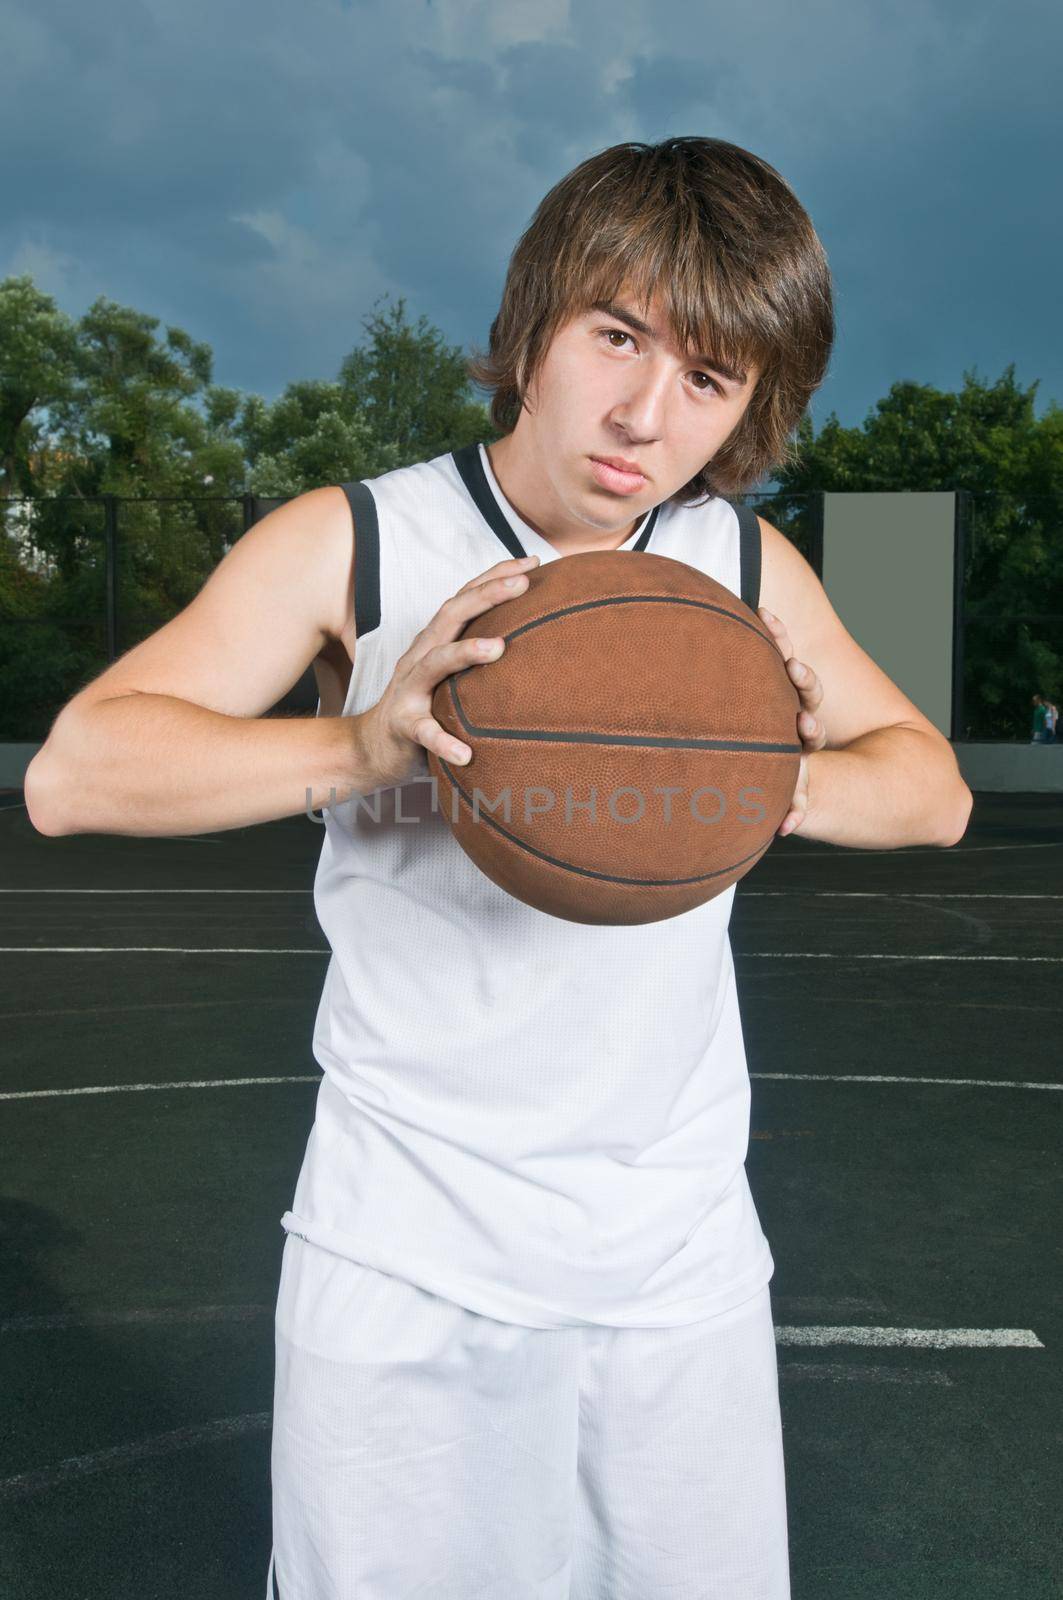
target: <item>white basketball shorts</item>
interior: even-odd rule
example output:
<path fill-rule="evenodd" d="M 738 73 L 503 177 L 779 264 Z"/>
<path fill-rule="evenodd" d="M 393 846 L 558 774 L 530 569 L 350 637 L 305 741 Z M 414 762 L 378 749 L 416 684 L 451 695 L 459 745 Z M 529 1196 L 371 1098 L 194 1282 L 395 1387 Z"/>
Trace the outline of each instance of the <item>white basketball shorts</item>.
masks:
<path fill-rule="evenodd" d="M 790 1600 L 783 1447 L 769 1285 L 738 1307 L 704 1321 L 662 1329 L 591 1327 L 539 1330 L 497 1321 L 288 1234 L 284 1246 L 276 1311 L 276 1359 L 272 1452 L 273 1547 L 267 1580 L 268 1600 L 720 1600 Z"/>

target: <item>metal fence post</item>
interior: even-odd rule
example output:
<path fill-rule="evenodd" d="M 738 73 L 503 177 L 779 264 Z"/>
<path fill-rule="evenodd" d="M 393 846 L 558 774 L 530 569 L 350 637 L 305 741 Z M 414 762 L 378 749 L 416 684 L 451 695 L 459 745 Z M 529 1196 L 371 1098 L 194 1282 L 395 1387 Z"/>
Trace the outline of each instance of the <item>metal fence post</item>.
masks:
<path fill-rule="evenodd" d="M 965 579 L 969 529 L 972 510 L 970 490 L 960 489 L 955 492 L 954 503 L 953 604 L 952 635 L 952 681 L 950 737 L 953 742 L 966 739 L 964 718 L 965 640 Z"/>
<path fill-rule="evenodd" d="M 112 492 L 103 496 L 105 512 L 105 582 L 106 604 L 107 642 L 108 659 L 112 663 L 117 659 L 118 651 L 117 550 L 118 535 L 117 524 L 117 498 Z"/>
<path fill-rule="evenodd" d="M 809 564 L 822 584 L 823 557 L 824 505 L 825 491 L 814 491 L 809 494 L 808 513 L 810 554 Z"/>

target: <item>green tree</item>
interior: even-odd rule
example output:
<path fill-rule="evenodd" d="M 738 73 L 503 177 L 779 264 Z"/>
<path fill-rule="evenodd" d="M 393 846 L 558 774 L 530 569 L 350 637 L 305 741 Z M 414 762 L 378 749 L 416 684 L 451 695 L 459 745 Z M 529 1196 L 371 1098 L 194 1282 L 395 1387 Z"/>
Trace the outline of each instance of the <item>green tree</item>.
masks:
<path fill-rule="evenodd" d="M 243 527 L 237 497 L 247 489 L 264 498 L 288 498 L 320 485 L 376 475 L 493 434 L 485 408 L 471 401 L 463 356 L 422 319 L 415 329 L 406 321 L 405 305 L 365 318 L 367 343 L 346 357 L 337 382 L 296 381 L 273 403 L 212 382 L 211 347 L 132 308 L 100 297 L 75 325 L 25 278 L 0 285 L 0 455 L 7 480 L 29 496 L 0 552 L 0 718 L 8 737 L 37 736 L 46 707 L 63 702 L 106 661 L 106 560 L 104 496 L 117 496 L 119 651 L 126 650 L 191 599 Z"/>
<path fill-rule="evenodd" d="M 288 498 L 324 485 L 377 475 L 401 464 L 395 445 L 377 436 L 361 403 L 338 383 L 307 379 L 290 384 L 271 405 L 255 394 L 247 397 L 233 426 L 249 465 L 247 478 L 256 496 Z"/>
<path fill-rule="evenodd" d="M 202 404 L 211 384 L 211 349 L 175 326 L 158 335 L 159 320 L 101 297 L 76 322 L 70 360 L 55 364 L 56 378 L 44 403 L 33 483 L 32 519 L 24 534 L 36 569 L 49 572 L 44 607 L 33 628 L 13 624 L 5 630 L 7 660 L 26 678 L 26 651 L 41 650 L 46 619 L 65 629 L 75 656 L 67 663 L 76 680 L 83 681 L 106 660 L 106 552 L 104 495 L 121 496 L 117 543 L 120 650 L 129 647 L 193 597 L 240 529 L 234 509 L 202 497 L 239 489 L 244 469 L 240 443 L 212 420 Z"/>
<path fill-rule="evenodd" d="M 385 313 L 376 310 L 362 322 L 370 336 L 369 343 L 347 355 L 340 369 L 340 384 L 361 402 L 376 436 L 397 446 L 400 465 L 418 462 L 478 440 L 490 442 L 497 436 L 484 405 L 470 398 L 471 389 L 462 348 L 445 344 L 440 332 L 429 325 L 423 314 L 414 328 L 406 319 L 404 298 Z"/>
<path fill-rule="evenodd" d="M 338 382 L 301 381 L 290 384 L 273 404 L 249 395 L 233 425 L 250 466 L 249 477 L 257 496 L 288 498 L 323 484 L 374 477 L 395 468 L 426 460 L 467 443 L 497 437 L 484 406 L 470 399 L 470 386 L 461 347 L 448 346 L 422 315 L 415 328 L 407 320 L 403 298 L 385 314 L 377 309 L 362 321 L 369 340 L 342 359 Z"/>
<path fill-rule="evenodd" d="M 244 473 L 239 443 L 211 424 L 201 405 L 210 389 L 213 359 L 210 347 L 176 327 L 166 327 L 164 340 L 157 337 L 159 319 L 99 297 L 77 324 L 76 378 L 65 397 L 50 407 L 54 440 L 65 464 L 55 492 L 74 496 L 110 493 L 133 497 L 202 495 L 204 477 L 213 477 L 216 493 L 237 492 Z"/>
<path fill-rule="evenodd" d="M 40 454 L 44 441 L 44 409 L 70 397 L 75 379 L 77 337 L 74 322 L 58 309 L 52 297 L 37 289 L 29 275 L 0 280 L 0 495 L 11 497 L 29 496 L 41 489 L 34 481 L 33 462 Z"/>
<path fill-rule="evenodd" d="M 833 411 L 816 436 L 807 414 L 798 433 L 800 459 L 777 474 L 778 491 L 757 505 L 808 553 L 805 512 L 813 491 L 969 491 L 970 522 L 964 581 L 966 613 L 964 723 L 972 738 L 1027 738 L 1031 695 L 1036 689 L 1058 702 L 1063 685 L 1063 412 L 1055 403 L 1038 420 L 1033 409 L 1038 382 L 1025 389 L 1016 383 L 1013 363 L 993 385 L 968 371 L 958 394 L 907 381 L 895 383 L 859 427 L 843 428 Z"/>

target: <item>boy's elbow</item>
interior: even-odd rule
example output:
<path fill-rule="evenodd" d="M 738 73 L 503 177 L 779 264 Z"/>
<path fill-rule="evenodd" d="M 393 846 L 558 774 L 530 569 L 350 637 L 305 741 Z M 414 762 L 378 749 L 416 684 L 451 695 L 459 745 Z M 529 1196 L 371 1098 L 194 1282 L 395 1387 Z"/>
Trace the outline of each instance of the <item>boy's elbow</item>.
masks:
<path fill-rule="evenodd" d="M 58 786 L 53 764 L 45 744 L 30 761 L 25 774 L 23 784 L 24 799 L 29 820 L 37 832 L 47 837 L 59 837 L 72 831 L 61 817 L 60 812 Z"/>
<path fill-rule="evenodd" d="M 973 795 L 968 786 L 964 785 L 958 811 L 954 816 L 952 824 L 947 834 L 940 842 L 943 848 L 949 848 L 959 843 L 966 833 L 973 808 Z"/>

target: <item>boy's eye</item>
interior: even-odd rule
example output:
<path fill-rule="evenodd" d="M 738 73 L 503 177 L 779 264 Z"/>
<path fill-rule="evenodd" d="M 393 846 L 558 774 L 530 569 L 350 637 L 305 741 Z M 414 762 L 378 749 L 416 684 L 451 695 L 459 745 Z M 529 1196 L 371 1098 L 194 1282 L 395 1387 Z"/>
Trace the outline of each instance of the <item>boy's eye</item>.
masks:
<path fill-rule="evenodd" d="M 707 392 L 711 390 L 723 394 L 719 384 L 708 374 L 698 368 L 695 375 L 706 380 L 704 384 L 697 386 L 700 392 Z M 631 340 L 634 344 L 632 336 L 627 330 L 620 328 L 608 328 L 600 331 L 605 338 L 610 340 L 614 337 Z M 623 346 L 616 344 L 611 344 L 611 348 L 619 350 Z"/>

